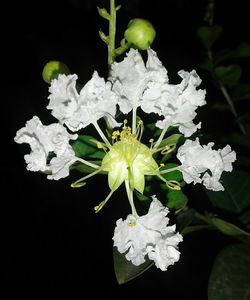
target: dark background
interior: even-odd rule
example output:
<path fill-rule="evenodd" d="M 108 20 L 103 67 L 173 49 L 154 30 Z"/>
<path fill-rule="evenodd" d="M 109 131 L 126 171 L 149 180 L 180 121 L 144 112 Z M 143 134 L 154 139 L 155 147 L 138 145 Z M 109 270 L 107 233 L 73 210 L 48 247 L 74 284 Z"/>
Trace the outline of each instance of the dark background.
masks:
<path fill-rule="evenodd" d="M 28 299 L 95 299 L 101 297 L 108 297 L 112 299 L 125 299 L 129 297 L 162 296 L 167 299 L 207 299 L 207 283 L 213 260 L 220 249 L 228 242 L 227 238 L 213 232 L 201 232 L 185 237 L 185 241 L 180 245 L 182 259 L 166 272 L 162 272 L 154 267 L 138 278 L 122 286 L 117 285 L 113 269 L 112 252 L 112 238 L 116 219 L 125 217 L 129 210 L 124 190 L 120 189 L 112 198 L 109 203 L 98 215 L 94 214 L 93 207 L 104 199 L 109 190 L 106 184 L 106 177 L 95 177 L 82 189 L 72 190 L 69 185 L 80 176 L 73 172 L 70 177 L 57 181 L 49 181 L 41 174 L 26 171 L 23 155 L 29 151 L 28 145 L 17 145 L 13 141 L 16 132 L 34 115 L 38 115 L 45 125 L 55 121 L 46 109 L 48 92 L 48 87 L 42 80 L 41 73 L 45 63 L 54 59 L 64 61 L 83 83 L 89 80 L 94 70 L 106 77 L 107 54 L 105 46 L 98 37 L 98 29 L 108 32 L 106 22 L 97 15 L 96 6 L 108 7 L 108 1 L 65 0 L 59 1 L 8 2 L 8 8 L 2 12 L 7 15 L 2 27 L 2 75 L 5 80 L 2 85 L 1 152 L 2 187 L 3 241 L 4 254 L 3 258 L 6 293 L 4 299 L 14 299 L 21 297 Z M 158 33 L 153 47 L 169 72 L 170 80 L 177 80 L 176 72 L 181 69 L 191 71 L 198 63 L 203 50 L 196 37 L 196 28 L 204 24 L 203 17 L 206 1 L 190 0 L 153 1 L 132 0 L 116 2 L 122 4 L 117 23 L 118 29 L 117 36 L 119 42 L 130 18 L 140 17 L 149 19 L 154 25 Z M 215 8 L 215 23 L 224 26 L 224 35 L 215 47 L 232 47 L 249 38 L 247 1 L 217 1 Z M 194 204 L 200 203 L 202 194 L 197 187 L 186 191 L 192 194 Z M 204 130 L 208 130 L 212 119 L 202 110 L 204 117 Z M 209 88 L 203 79 L 202 88 Z M 247 78 L 246 69 L 242 77 Z M 204 199 L 204 207 L 209 204 Z"/>

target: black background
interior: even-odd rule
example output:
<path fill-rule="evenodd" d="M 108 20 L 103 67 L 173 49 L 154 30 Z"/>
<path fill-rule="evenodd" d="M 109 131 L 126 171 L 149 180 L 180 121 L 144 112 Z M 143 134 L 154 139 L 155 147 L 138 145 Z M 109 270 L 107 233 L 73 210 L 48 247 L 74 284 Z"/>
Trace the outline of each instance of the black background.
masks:
<path fill-rule="evenodd" d="M 83 83 L 89 79 L 95 69 L 105 77 L 107 56 L 105 46 L 98 37 L 98 29 L 108 32 L 106 22 L 97 15 L 96 6 L 108 7 L 108 1 L 67 0 L 69 1 L 57 1 L 9 2 L 7 9 L 2 12 L 7 16 L 2 26 L 2 75 L 5 79 L 2 85 L 1 144 L 2 196 L 1 196 L 3 220 L 3 270 L 5 281 L 5 299 L 14 299 L 21 297 L 28 299 L 95 299 L 101 297 L 117 299 L 151 296 L 169 299 L 207 299 L 207 283 L 213 260 L 220 249 L 230 240 L 215 233 L 203 232 L 187 236 L 181 246 L 181 260 L 164 273 L 154 267 L 138 278 L 122 286 L 117 285 L 113 269 L 112 252 L 112 238 L 116 220 L 121 217 L 125 217 L 129 210 L 124 190 L 120 188 L 100 214 L 94 214 L 93 207 L 103 199 L 109 191 L 105 177 L 96 177 L 89 181 L 86 187 L 76 190 L 70 189 L 70 183 L 79 177 L 73 172 L 70 177 L 57 181 L 49 181 L 41 174 L 26 171 L 23 155 L 29 151 L 28 145 L 16 145 L 13 140 L 16 132 L 34 115 L 38 115 L 45 125 L 55 121 L 46 109 L 48 92 L 48 86 L 42 81 L 41 74 L 43 66 L 48 61 L 54 59 L 64 61 Z M 118 14 L 118 40 L 122 38 L 122 34 L 130 18 L 141 17 L 151 20 L 158 32 L 153 47 L 169 72 L 170 80 L 176 80 L 176 72 L 181 69 L 191 71 L 198 63 L 202 50 L 196 36 L 197 26 L 204 24 L 203 17 L 206 2 L 196 0 L 159 1 L 130 0 L 118 2 L 123 5 Z M 224 26 L 224 35 L 215 47 L 230 47 L 249 39 L 246 1 L 217 1 L 215 12 L 215 23 Z M 191 190 L 194 203 L 201 201 L 199 188 Z M 204 122 L 204 130 L 210 125 L 208 115 Z M 246 69 L 242 75 L 247 78 Z M 202 88 L 207 88 L 204 80 Z"/>

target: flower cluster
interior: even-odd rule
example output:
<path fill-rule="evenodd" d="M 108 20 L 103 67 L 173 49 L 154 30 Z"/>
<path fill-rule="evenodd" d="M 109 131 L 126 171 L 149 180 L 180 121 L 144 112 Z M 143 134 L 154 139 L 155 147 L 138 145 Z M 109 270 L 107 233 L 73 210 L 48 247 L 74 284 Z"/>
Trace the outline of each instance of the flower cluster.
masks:
<path fill-rule="evenodd" d="M 110 192 L 106 198 L 100 204 L 95 206 L 96 213 L 102 208 L 116 190 L 124 183 L 131 208 L 131 212 L 125 220 L 118 219 L 113 239 L 114 243 L 120 253 L 125 253 L 126 258 L 135 265 L 140 265 L 145 261 L 145 257 L 154 261 L 156 266 L 162 270 L 166 270 L 168 266 L 179 260 L 178 242 L 182 241 L 182 236 L 176 232 L 175 225 L 168 226 L 168 211 L 154 195 L 147 215 L 138 215 L 133 197 L 134 189 L 143 194 L 145 186 L 145 176 L 155 176 L 164 182 L 170 189 L 180 189 L 180 184 L 175 181 L 168 180 L 162 175 L 177 169 L 183 174 L 183 178 L 186 183 L 201 183 L 208 189 L 216 191 L 224 190 L 219 178 L 223 171 L 232 172 L 232 164 L 236 158 L 236 153 L 227 145 L 224 149 L 215 150 L 211 148 L 215 144 L 201 145 L 198 138 L 194 140 L 188 139 L 178 148 L 177 157 L 181 164 L 171 169 L 162 168 L 163 164 L 157 162 L 156 155 L 162 152 L 171 151 L 171 145 L 161 144 L 169 128 L 176 127 L 185 138 L 189 137 L 201 127 L 201 123 L 196 124 L 194 120 L 197 108 L 205 104 L 205 90 L 198 89 L 201 80 L 195 71 L 187 72 L 182 70 L 178 73 L 181 78 L 180 84 L 170 84 L 167 71 L 152 49 L 147 50 L 147 59 L 146 64 L 138 50 L 130 49 L 123 61 L 112 64 L 108 80 L 101 78 L 96 71 L 88 82 L 81 89 L 77 83 L 77 75 L 61 75 L 52 80 L 49 90 L 49 102 L 47 107 L 59 122 L 46 126 L 36 116 L 26 123 L 26 126 L 18 131 L 15 138 L 16 143 L 29 143 L 31 148 L 31 153 L 25 156 L 28 170 L 49 173 L 48 178 L 57 180 L 68 176 L 70 169 L 76 162 L 81 163 L 93 169 L 91 173 L 73 183 L 72 187 L 81 187 L 86 179 L 102 171 L 107 173 Z M 101 163 L 97 164 L 76 156 L 70 141 L 79 138 L 76 133 L 91 124 L 95 127 L 102 141 L 96 141 L 97 147 L 106 151 Z M 155 126 L 162 130 L 157 141 L 151 140 L 148 146 L 141 142 L 143 131 L 143 122 L 136 117 L 140 108 L 146 114 L 155 114 L 158 118 Z M 107 136 L 97 123 L 100 118 L 105 119 L 109 128 L 113 128 L 112 136 Z M 118 111 L 124 114 L 132 113 L 132 123 L 129 127 L 127 119 L 120 123 L 116 120 Z"/>

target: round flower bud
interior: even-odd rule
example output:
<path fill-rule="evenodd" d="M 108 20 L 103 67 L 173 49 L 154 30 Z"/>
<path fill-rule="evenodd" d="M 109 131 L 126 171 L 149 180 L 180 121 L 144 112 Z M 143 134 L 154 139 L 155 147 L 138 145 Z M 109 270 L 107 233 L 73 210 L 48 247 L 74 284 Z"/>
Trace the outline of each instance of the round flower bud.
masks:
<path fill-rule="evenodd" d="M 42 74 L 43 79 L 46 83 L 50 84 L 50 83 L 53 79 L 57 78 L 59 74 L 63 74 L 67 75 L 70 74 L 70 71 L 66 64 L 63 63 L 59 61 L 51 61 L 47 63 L 46 64 L 43 69 Z"/>
<path fill-rule="evenodd" d="M 143 19 L 138 18 L 130 20 L 130 21 L 124 35 L 127 42 L 136 48 L 140 50 L 145 50 L 149 48 L 153 42 L 156 34 L 156 32 L 153 26 L 149 21 L 144 19 Z"/>

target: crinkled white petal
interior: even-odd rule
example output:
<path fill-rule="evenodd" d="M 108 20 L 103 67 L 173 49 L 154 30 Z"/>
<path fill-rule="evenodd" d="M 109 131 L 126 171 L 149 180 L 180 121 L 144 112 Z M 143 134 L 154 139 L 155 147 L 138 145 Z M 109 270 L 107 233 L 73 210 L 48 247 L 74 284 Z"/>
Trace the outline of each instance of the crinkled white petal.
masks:
<path fill-rule="evenodd" d="M 26 154 L 24 157 L 27 164 L 27 169 L 31 171 L 49 171 L 53 174 L 57 173 L 52 165 L 57 165 L 56 169 L 64 169 L 54 177 L 57 179 L 67 176 L 68 172 L 66 169 L 66 165 L 67 165 L 65 161 L 69 161 L 69 154 L 71 162 L 75 156 L 73 151 L 69 143 L 70 140 L 74 140 L 77 138 L 77 134 L 69 134 L 64 126 L 58 123 L 54 123 L 47 126 L 43 125 L 38 117 L 34 116 L 31 120 L 27 121 L 25 127 L 21 128 L 16 134 L 14 140 L 18 143 L 26 143 L 30 145 L 31 150 L 30 154 Z M 50 158 L 50 155 L 56 155 L 52 158 L 50 163 L 47 162 Z"/>
<path fill-rule="evenodd" d="M 145 262 L 145 256 L 148 254 L 149 259 L 154 260 L 157 267 L 161 267 L 162 270 L 171 264 L 178 260 L 177 256 L 171 248 L 175 248 L 177 252 L 177 243 L 182 240 L 181 234 L 175 234 L 175 225 L 171 226 L 167 226 L 169 221 L 167 217 L 168 211 L 154 195 L 147 215 L 137 217 L 129 215 L 126 220 L 119 219 L 116 224 L 113 240 L 115 245 L 120 253 L 126 253 L 125 257 L 135 265 L 139 265 Z"/>
<path fill-rule="evenodd" d="M 154 260 L 155 262 L 156 267 L 161 269 L 162 271 L 166 271 L 169 265 L 172 265 L 179 260 L 180 256 L 180 252 L 178 250 L 178 243 L 182 241 L 183 239 L 181 235 L 172 231 L 173 232 L 169 232 L 170 236 L 160 240 L 159 241 L 155 246 L 156 247 L 149 246 L 147 250 L 148 250 L 148 255 L 149 259 Z"/>
<path fill-rule="evenodd" d="M 150 49 L 147 50 L 148 57 L 147 59 L 146 66 L 148 74 L 148 78 L 150 81 L 151 82 L 157 82 L 162 84 L 164 83 L 168 83 L 168 77 L 166 68 L 162 65 L 162 63 L 159 59 L 155 51 L 150 48 Z"/>
<path fill-rule="evenodd" d="M 219 180 L 223 171 L 232 171 L 232 164 L 236 159 L 236 154 L 228 145 L 222 149 L 216 150 L 211 149 L 215 143 L 210 143 L 207 145 L 201 146 L 198 138 L 194 141 L 190 140 L 186 140 L 184 144 L 178 149 L 177 157 L 182 163 L 180 170 L 182 171 L 183 175 L 183 179 L 188 183 L 203 183 L 206 188 L 212 190 L 216 191 L 225 190 Z"/>
<path fill-rule="evenodd" d="M 106 83 L 104 79 L 100 77 L 96 71 L 95 71 L 93 75 L 91 80 L 81 89 L 79 101 L 81 112 L 81 123 L 80 127 L 83 128 L 92 123 L 94 123 L 101 118 L 105 116 L 109 119 L 111 124 L 116 124 L 115 119 L 117 101 L 117 97 L 115 93 L 111 91 L 111 83 L 109 82 Z"/>
<path fill-rule="evenodd" d="M 49 165 L 50 166 L 51 174 L 52 175 L 48 175 L 47 178 L 50 179 L 56 180 L 67 177 L 69 175 L 70 167 L 76 160 L 76 158 L 75 154 L 73 150 L 68 148 L 62 155 L 58 156 L 52 158 Z"/>
<path fill-rule="evenodd" d="M 102 117 L 106 116 L 111 126 L 115 127 L 119 125 L 115 120 L 117 100 L 117 95 L 111 91 L 111 82 L 106 83 L 104 79 L 99 76 L 95 70 L 92 77 L 81 90 L 79 94 L 75 88 L 77 76 L 75 75 L 59 75 L 58 78 L 52 81 L 50 89 L 51 95 L 49 96 L 50 102 L 47 108 L 52 110 L 52 115 L 56 117 L 59 121 L 67 126 L 73 132 L 77 131 L 97 121 Z"/>
<path fill-rule="evenodd" d="M 124 60 L 121 62 L 116 62 L 112 64 L 111 69 L 110 76 L 110 80 L 113 84 L 113 91 L 117 94 L 119 98 L 118 103 L 121 111 L 126 114 L 134 108 L 138 108 L 140 99 L 146 87 L 147 81 L 147 71 L 143 60 L 140 54 L 137 50 L 131 48 Z"/>
<path fill-rule="evenodd" d="M 51 85 L 49 89 L 50 94 L 48 98 L 50 100 L 47 109 L 52 110 L 52 115 L 59 120 L 59 122 L 63 124 L 68 120 L 72 118 L 76 112 L 78 108 L 78 101 L 79 95 L 76 89 L 76 81 L 78 77 L 74 74 L 72 75 L 68 75 L 60 74 L 57 79 L 52 80 Z"/>
<path fill-rule="evenodd" d="M 141 108 L 147 113 L 154 112 L 163 118 L 157 122 L 156 126 L 162 129 L 171 126 L 175 126 L 179 127 L 180 132 L 187 136 L 192 135 L 201 125 L 200 123 L 196 125 L 193 122 L 196 115 L 196 108 L 205 104 L 205 91 L 196 89 L 201 82 L 200 78 L 194 70 L 189 73 L 182 70 L 177 73 L 182 77 L 182 82 L 176 85 L 170 84 L 166 81 L 162 82 L 158 81 L 149 82 L 147 90 L 143 93 Z"/>

